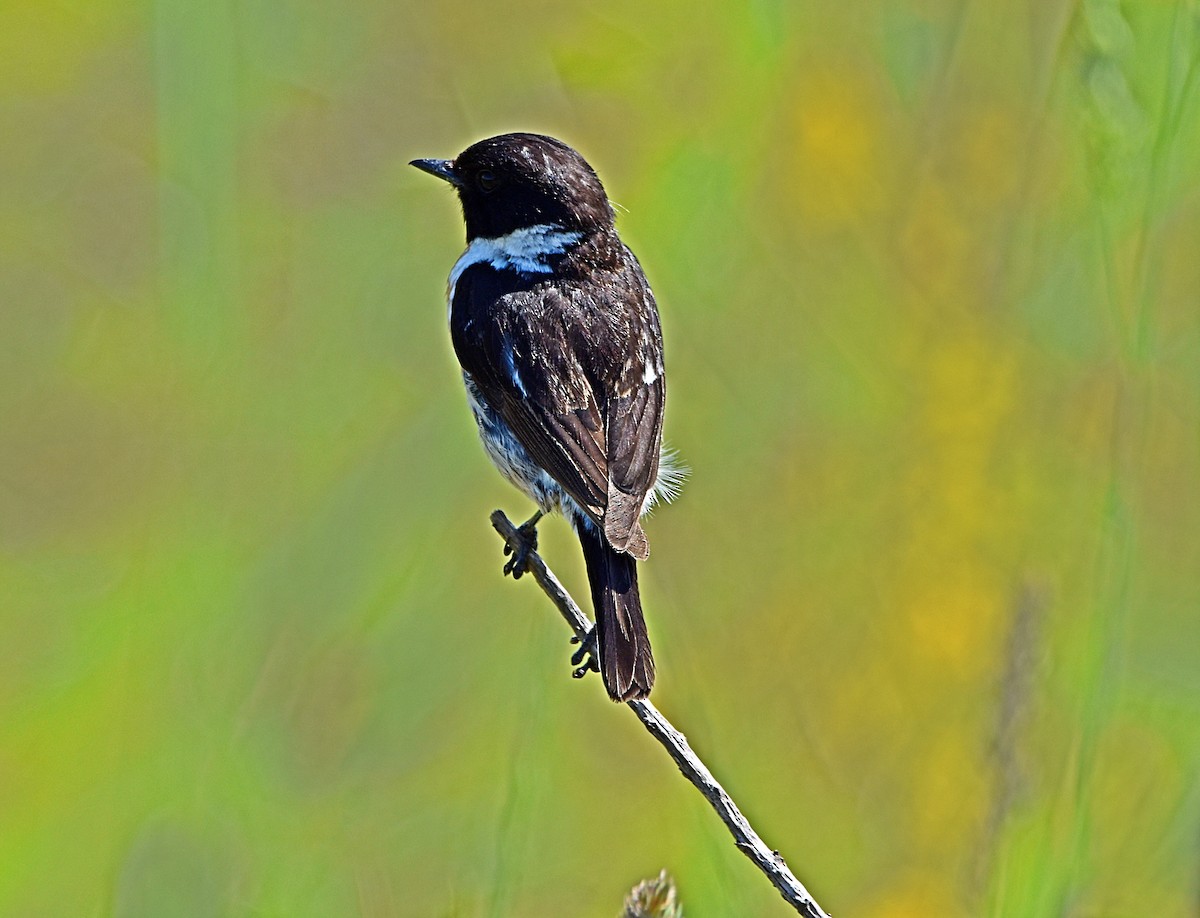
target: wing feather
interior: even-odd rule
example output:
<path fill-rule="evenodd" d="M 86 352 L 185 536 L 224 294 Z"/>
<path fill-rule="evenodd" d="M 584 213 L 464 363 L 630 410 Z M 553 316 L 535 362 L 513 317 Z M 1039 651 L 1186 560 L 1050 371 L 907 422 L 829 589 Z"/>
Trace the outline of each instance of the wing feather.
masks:
<path fill-rule="evenodd" d="M 622 284 L 599 288 L 610 291 L 599 300 L 588 294 L 596 287 L 530 282 L 525 288 L 498 294 L 493 269 L 483 266 L 466 270 L 455 287 L 452 328 L 456 354 L 488 402 L 502 416 L 534 461 L 551 475 L 599 527 L 613 546 L 641 560 L 649 551 L 638 519 L 658 473 L 665 388 L 662 377 L 661 337 L 652 297 L 639 273 Z M 630 309 L 621 293 L 631 290 L 644 297 L 641 309 Z"/>

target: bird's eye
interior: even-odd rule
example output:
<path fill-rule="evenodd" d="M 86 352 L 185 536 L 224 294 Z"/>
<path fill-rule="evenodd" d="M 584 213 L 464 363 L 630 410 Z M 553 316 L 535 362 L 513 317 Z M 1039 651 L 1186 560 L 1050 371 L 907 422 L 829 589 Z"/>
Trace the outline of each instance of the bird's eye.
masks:
<path fill-rule="evenodd" d="M 498 177 L 492 172 L 488 170 L 482 170 L 477 174 L 476 181 L 478 186 L 483 192 L 488 193 L 495 189 L 499 183 Z"/>

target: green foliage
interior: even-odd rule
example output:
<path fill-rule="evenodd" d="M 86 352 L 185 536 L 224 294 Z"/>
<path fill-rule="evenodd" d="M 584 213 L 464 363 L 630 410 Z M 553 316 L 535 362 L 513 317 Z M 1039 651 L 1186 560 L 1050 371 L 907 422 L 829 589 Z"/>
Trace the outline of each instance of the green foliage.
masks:
<path fill-rule="evenodd" d="M 548 130 L 577 145 L 601 172 L 663 307 L 670 391 L 666 435 L 694 471 L 680 499 L 647 523 L 654 552 L 640 574 L 660 671 L 656 697 L 760 829 L 835 916 L 1192 915 L 1195 903 L 1200 647 L 1200 311 L 1200 35 L 1195 3 L 756 2 L 748 4 L 361 4 L 11 1 L 0 9 L 0 858 L 0 915 L 538 915 L 611 913 L 623 881 L 665 865 L 686 891 L 689 917 L 788 914 L 692 788 L 594 680 L 571 681 L 564 631 L 531 585 L 503 581 L 489 511 L 528 512 L 478 449 L 445 330 L 444 285 L 463 233 L 449 191 L 404 165 L 500 130 Z M 577 596 L 585 596 L 577 547 L 558 520 L 541 525 L 541 550 Z"/>

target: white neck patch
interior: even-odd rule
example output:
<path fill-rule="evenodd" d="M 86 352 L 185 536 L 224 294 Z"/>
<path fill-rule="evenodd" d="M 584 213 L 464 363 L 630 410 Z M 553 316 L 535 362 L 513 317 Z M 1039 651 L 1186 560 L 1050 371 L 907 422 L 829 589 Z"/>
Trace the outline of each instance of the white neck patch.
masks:
<path fill-rule="evenodd" d="M 548 257 L 562 253 L 569 246 L 579 241 L 583 234 L 575 231 L 567 231 L 555 224 L 540 224 L 516 230 L 504 236 L 490 238 L 478 237 L 472 240 L 466 250 L 454 265 L 449 278 L 448 299 L 452 303 L 457 282 L 468 268 L 476 264 L 485 263 L 498 270 L 510 269 L 526 273 L 548 273 L 552 270 L 548 263 Z"/>

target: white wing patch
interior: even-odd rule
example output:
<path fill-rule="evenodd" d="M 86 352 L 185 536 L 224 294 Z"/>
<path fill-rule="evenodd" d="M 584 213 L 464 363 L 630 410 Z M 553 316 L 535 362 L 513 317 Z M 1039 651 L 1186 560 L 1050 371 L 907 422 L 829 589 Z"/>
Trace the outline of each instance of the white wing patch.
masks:
<path fill-rule="evenodd" d="M 516 366 L 514 353 L 511 342 L 504 347 L 504 356 L 505 365 L 511 380 L 524 397 L 528 397 L 528 393 L 522 379 Z"/>

